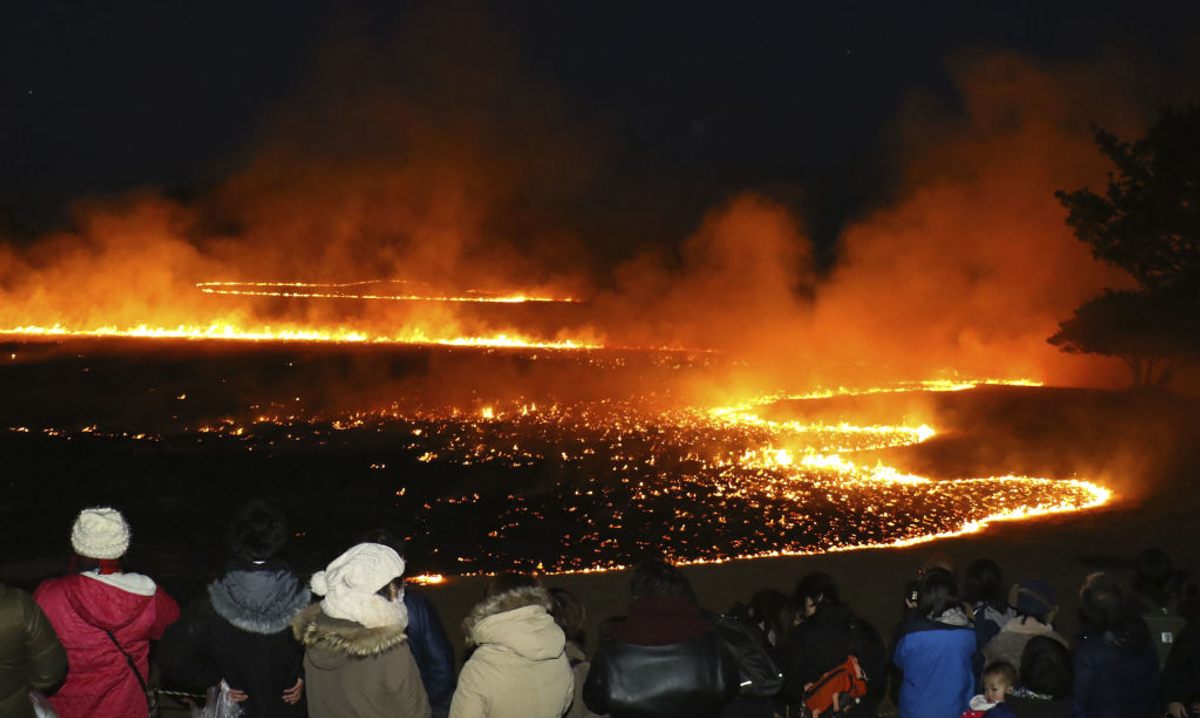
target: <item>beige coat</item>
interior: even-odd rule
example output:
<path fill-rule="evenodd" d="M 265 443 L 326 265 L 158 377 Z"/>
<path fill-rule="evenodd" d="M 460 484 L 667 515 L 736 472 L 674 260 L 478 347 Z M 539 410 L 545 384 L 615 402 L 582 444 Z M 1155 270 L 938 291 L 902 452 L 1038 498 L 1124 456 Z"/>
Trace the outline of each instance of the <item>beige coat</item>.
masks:
<path fill-rule="evenodd" d="M 460 674 L 450 711 L 450 718 L 560 718 L 571 704 L 574 696 L 572 671 L 564 651 L 566 637 L 548 613 L 550 602 L 549 594 L 542 588 L 523 588 L 494 596 L 477 605 L 463 622 L 469 643 L 477 647 Z"/>
<path fill-rule="evenodd" d="M 1009 620 L 997 635 L 992 638 L 982 649 L 985 666 L 998 662 L 1007 662 L 1019 671 L 1023 651 L 1029 640 L 1035 636 L 1045 636 L 1055 639 L 1065 647 L 1069 647 L 1068 641 L 1049 626 L 1032 617 L 1022 617 L 1018 616 Z"/>
<path fill-rule="evenodd" d="M 317 604 L 306 609 L 293 620 L 293 629 L 297 638 L 305 647 L 305 688 L 310 718 L 429 718 L 431 710 L 417 667 L 407 643 L 403 624 L 368 629 L 355 622 L 328 617 Z"/>

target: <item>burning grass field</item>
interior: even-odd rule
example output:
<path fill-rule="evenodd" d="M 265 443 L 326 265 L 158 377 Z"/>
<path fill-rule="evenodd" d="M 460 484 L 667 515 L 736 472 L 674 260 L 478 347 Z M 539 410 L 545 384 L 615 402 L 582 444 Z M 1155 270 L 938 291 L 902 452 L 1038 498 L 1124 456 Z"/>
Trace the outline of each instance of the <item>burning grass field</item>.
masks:
<path fill-rule="evenodd" d="M 687 563 L 835 551 L 868 546 L 899 546 L 985 529 L 991 522 L 1088 509 L 1113 499 L 1102 480 L 1057 467 L 1052 475 L 1026 475 L 1019 463 L 998 457 L 957 468 L 900 469 L 920 448 L 953 439 L 970 446 L 988 435 L 936 424 L 936 404 L 973 394 L 1038 391 L 1027 386 L 983 386 L 973 381 L 908 383 L 748 398 L 742 404 L 710 406 L 687 401 L 685 387 L 719 370 L 710 355 L 667 352 L 328 346 L 77 339 L 61 343 L 5 344 L 0 389 L 9 398 L 0 409 L 1 442 L 7 455 L 5 520 L 18 538 L 9 551 L 48 556 L 62 549 L 58 530 L 82 504 L 114 503 L 131 512 L 147 559 L 155 563 L 220 551 L 219 536 L 230 506 L 251 495 L 278 498 L 294 521 L 298 551 L 325 555 L 371 526 L 387 526 L 406 536 L 421 571 L 457 575 L 515 568 L 548 572 L 583 572 L 623 566 L 653 551 Z"/>

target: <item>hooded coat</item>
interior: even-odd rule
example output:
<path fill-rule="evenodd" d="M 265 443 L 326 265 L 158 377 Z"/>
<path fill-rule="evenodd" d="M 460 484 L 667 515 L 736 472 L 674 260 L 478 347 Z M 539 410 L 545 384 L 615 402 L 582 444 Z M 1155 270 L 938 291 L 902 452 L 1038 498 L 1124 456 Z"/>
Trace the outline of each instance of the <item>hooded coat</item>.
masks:
<path fill-rule="evenodd" d="M 143 679 L 149 675 L 149 641 L 160 638 L 168 626 L 179 617 L 179 609 L 175 601 L 146 576 L 132 573 L 100 574 L 89 572 L 46 580 L 39 587 L 33 596 L 52 624 L 67 653 L 69 669 L 65 683 L 50 698 L 50 703 L 61 718 L 126 718 L 143 714 L 147 711 L 146 696 L 121 650 L 130 655 Z M 107 636 L 106 631 L 112 632 L 120 648 Z"/>
<path fill-rule="evenodd" d="M 305 609 L 292 622 L 295 637 L 306 647 L 304 662 L 308 711 L 311 718 L 428 718 L 431 714 L 429 702 L 405 635 L 406 622 L 402 620 L 388 625 L 368 628 L 354 621 L 327 616 L 319 604 Z"/>
<path fill-rule="evenodd" d="M 28 695 L 31 689 L 45 691 L 56 685 L 67 673 L 67 660 L 65 652 L 43 612 L 26 592 L 0 585 L 0 715 L 12 718 L 33 718 L 34 714 Z"/>
<path fill-rule="evenodd" d="M 474 607 L 463 623 L 468 642 L 476 648 L 462 669 L 450 709 L 450 718 L 559 718 L 567 711 L 574 697 L 574 681 L 571 667 L 565 652 L 565 636 L 549 614 L 551 600 L 546 589 L 530 587 L 517 589 L 492 596 Z"/>
<path fill-rule="evenodd" d="M 209 585 L 206 597 L 188 608 L 181 620 L 168 629 L 159 648 L 158 659 L 168 676 L 200 691 L 223 680 L 232 688 L 245 692 L 250 697 L 241 704 L 246 718 L 304 716 L 303 704 L 285 704 L 281 695 L 302 676 L 303 651 L 290 631 L 290 620 L 311 603 L 311 592 L 281 563 L 238 563 L 220 579 Z"/>
<path fill-rule="evenodd" d="M 1066 648 L 1070 647 L 1068 641 L 1054 630 L 1053 627 L 1032 616 L 1018 616 L 1009 620 L 995 637 L 982 648 L 985 666 L 998 662 L 1005 662 L 1019 669 L 1024 648 L 1031 638 L 1038 636 L 1045 636 L 1056 640 Z"/>
<path fill-rule="evenodd" d="M 1072 715 L 1076 718 L 1140 718 L 1159 714 L 1159 672 L 1156 652 L 1145 623 L 1140 617 L 1134 617 L 1118 631 L 1084 633 L 1074 652 L 1074 677 Z"/>

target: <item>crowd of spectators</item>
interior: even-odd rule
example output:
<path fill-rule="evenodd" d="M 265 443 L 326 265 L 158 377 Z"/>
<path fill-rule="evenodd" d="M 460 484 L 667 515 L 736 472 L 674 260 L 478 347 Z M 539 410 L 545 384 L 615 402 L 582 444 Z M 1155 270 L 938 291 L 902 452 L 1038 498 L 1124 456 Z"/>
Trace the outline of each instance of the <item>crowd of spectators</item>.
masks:
<path fill-rule="evenodd" d="M 151 579 L 122 567 L 131 533 L 123 515 L 109 507 L 88 508 L 79 513 L 69 535 L 74 553 L 67 574 L 44 581 L 32 595 L 0 585 L 0 717 L 138 718 L 155 713 L 156 684 L 177 686 L 208 698 L 207 716 L 351 718 L 451 716 L 455 718 L 666 717 L 712 718 L 818 716 L 929 718 L 1027 717 L 1118 718 L 1200 715 L 1200 588 L 1156 549 L 1140 553 L 1129 587 L 1104 572 L 1088 575 L 1079 590 L 1079 632 L 1068 638 L 1057 630 L 1058 598 L 1049 582 L 1033 578 L 1006 584 L 1000 566 L 985 558 L 970 563 L 960 576 L 946 557 L 930 558 L 905 589 L 899 620 L 887 638 L 851 608 L 833 576 L 814 572 L 800 578 L 791 596 L 765 588 L 721 614 L 707 610 L 682 572 L 663 559 L 649 558 L 633 570 L 627 611 L 603 623 L 593 644 L 586 641 L 587 602 L 573 592 L 520 572 L 496 575 L 461 624 L 468 651 L 460 667 L 436 610 L 422 591 L 405 582 L 405 544 L 386 530 L 374 530 L 306 580 L 282 559 L 289 534 L 284 516 L 265 502 L 251 502 L 236 512 L 229 535 L 230 560 L 224 573 L 184 610 Z M 152 681 L 151 644 L 158 668 Z"/>

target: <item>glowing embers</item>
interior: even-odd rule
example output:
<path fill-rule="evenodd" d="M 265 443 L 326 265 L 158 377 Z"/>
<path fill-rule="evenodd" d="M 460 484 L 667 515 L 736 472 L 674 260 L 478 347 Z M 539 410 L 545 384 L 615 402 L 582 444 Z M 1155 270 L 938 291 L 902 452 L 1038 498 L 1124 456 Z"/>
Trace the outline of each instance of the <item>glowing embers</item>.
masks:
<path fill-rule="evenodd" d="M 470 289 L 458 293 L 439 291 L 424 283 L 402 280 L 381 279 L 339 283 L 277 282 L 202 282 L 195 285 L 201 292 L 217 295 L 284 298 L 295 299 L 325 299 L 426 302 L 519 304 L 526 303 L 577 303 L 581 300 L 572 297 L 524 291 L 510 292 Z"/>
<path fill-rule="evenodd" d="M 567 350 L 602 349 L 603 345 L 590 340 L 559 339 L 545 340 L 513 333 L 499 333 L 481 336 L 459 336 L 437 337 L 416 329 L 398 334 L 382 334 L 346 328 L 321 329 L 304 327 L 246 326 L 224 322 L 214 322 L 207 325 L 179 325 L 172 327 L 143 324 L 129 327 L 107 326 L 88 328 L 69 327 L 58 324 L 47 326 L 22 326 L 0 329 L 0 336 L 49 337 L 210 340 L 260 342 L 301 342 L 324 343 L 392 344 L 461 347 Z"/>

